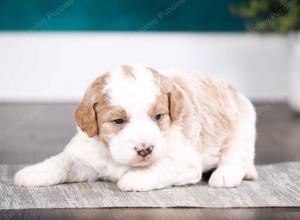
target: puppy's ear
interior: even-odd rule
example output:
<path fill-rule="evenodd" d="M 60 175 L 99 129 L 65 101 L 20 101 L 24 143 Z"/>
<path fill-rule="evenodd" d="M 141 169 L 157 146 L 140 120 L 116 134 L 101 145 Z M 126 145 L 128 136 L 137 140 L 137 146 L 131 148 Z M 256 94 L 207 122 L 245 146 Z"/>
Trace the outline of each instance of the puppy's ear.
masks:
<path fill-rule="evenodd" d="M 81 129 L 83 131 L 87 133 L 89 137 L 92 137 L 98 134 L 98 130 L 97 116 L 94 107 L 95 104 L 87 102 L 89 101 L 84 100 L 85 98 L 83 100 L 77 109 L 75 115 L 76 120 L 77 124 Z"/>
<path fill-rule="evenodd" d="M 174 83 L 171 87 L 171 89 L 168 93 L 169 107 L 170 116 L 172 121 L 175 121 L 179 119 L 181 112 L 182 114 L 183 108 L 183 95 L 181 91 L 177 88 L 175 84 Z"/>
<path fill-rule="evenodd" d="M 85 94 L 81 102 L 76 111 L 75 116 L 75 117 L 77 124 L 81 129 L 83 131 L 87 133 L 90 138 L 99 134 L 99 130 L 97 118 L 96 106 L 99 105 L 103 105 L 105 101 L 105 95 L 102 90 L 103 88 L 104 83 L 105 85 L 106 74 L 96 79 L 88 89 Z"/>

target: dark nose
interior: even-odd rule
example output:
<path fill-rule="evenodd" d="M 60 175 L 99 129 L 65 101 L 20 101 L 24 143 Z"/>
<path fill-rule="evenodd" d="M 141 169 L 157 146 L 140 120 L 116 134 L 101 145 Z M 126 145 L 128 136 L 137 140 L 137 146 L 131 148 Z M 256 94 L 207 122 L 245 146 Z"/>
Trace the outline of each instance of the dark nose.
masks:
<path fill-rule="evenodd" d="M 148 155 L 150 155 L 152 153 L 153 149 L 153 145 L 143 144 L 140 145 L 136 147 L 135 146 L 135 150 L 136 150 L 138 155 L 144 158 Z"/>

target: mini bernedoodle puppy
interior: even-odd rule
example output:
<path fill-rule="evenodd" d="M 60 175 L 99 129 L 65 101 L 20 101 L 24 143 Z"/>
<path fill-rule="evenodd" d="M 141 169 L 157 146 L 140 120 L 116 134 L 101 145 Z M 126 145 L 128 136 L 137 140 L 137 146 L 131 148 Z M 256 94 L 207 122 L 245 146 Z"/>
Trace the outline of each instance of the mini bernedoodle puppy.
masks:
<path fill-rule="evenodd" d="M 77 133 L 65 148 L 63 152 L 40 163 L 26 167 L 17 172 L 14 180 L 16 185 L 23 186 L 46 186 L 69 182 L 95 181 L 101 179 L 116 182 L 118 187 L 124 191 L 145 191 L 189 184 L 194 184 L 200 181 L 203 172 L 214 169 L 208 184 L 212 187 L 237 187 L 243 179 L 252 180 L 257 178 L 254 162 L 256 131 L 256 113 L 250 101 L 229 85 L 208 76 L 192 73 L 164 74 L 143 65 L 135 64 L 120 66 L 98 77 L 87 90 L 79 106 L 76 111 Z"/>

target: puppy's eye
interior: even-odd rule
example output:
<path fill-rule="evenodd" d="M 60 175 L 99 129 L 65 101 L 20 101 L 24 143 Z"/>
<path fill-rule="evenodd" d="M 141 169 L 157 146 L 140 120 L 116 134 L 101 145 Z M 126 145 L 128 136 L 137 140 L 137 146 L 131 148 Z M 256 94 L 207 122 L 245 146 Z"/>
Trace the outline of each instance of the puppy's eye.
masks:
<path fill-rule="evenodd" d="M 157 114 L 154 118 L 155 121 L 159 121 L 162 117 L 162 114 Z"/>
<path fill-rule="evenodd" d="M 125 122 L 125 120 L 123 119 L 117 119 L 112 121 L 116 124 L 124 124 Z"/>

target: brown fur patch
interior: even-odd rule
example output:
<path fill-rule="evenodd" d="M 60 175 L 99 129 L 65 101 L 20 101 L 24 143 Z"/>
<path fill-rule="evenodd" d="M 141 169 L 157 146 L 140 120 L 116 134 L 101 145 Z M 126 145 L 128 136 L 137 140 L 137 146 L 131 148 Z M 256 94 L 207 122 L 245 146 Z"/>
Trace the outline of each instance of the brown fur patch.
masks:
<path fill-rule="evenodd" d="M 170 124 L 169 109 L 169 105 L 168 96 L 165 94 L 161 94 L 161 95 L 157 97 L 155 102 L 151 107 L 148 112 L 149 117 L 155 120 L 155 116 L 159 114 L 163 115 L 162 116 L 160 120 L 156 122 L 158 123 L 157 124 L 162 131 L 166 131 L 169 128 Z"/>
<path fill-rule="evenodd" d="M 122 69 L 124 74 L 126 75 L 124 76 L 135 78 L 134 74 L 132 73 L 133 69 L 131 66 L 127 65 L 122 65 Z"/>
<path fill-rule="evenodd" d="M 226 148 L 227 144 L 231 142 L 232 137 L 234 133 L 237 118 L 232 111 L 233 107 L 230 101 L 231 97 L 227 85 L 219 81 L 210 79 L 211 78 L 206 78 L 201 81 L 202 85 L 202 90 L 205 96 L 201 101 L 201 107 L 203 111 L 202 122 L 206 124 L 202 129 L 201 135 L 203 142 L 203 144 L 209 146 L 209 143 L 215 140 L 216 144 L 222 146 L 221 151 L 222 151 Z"/>

